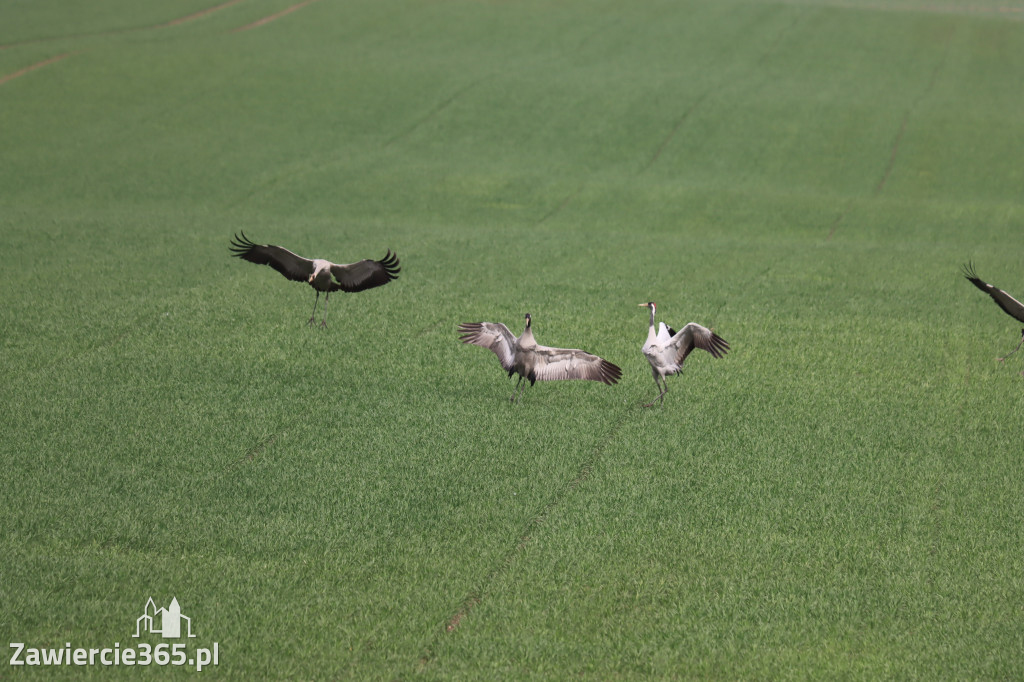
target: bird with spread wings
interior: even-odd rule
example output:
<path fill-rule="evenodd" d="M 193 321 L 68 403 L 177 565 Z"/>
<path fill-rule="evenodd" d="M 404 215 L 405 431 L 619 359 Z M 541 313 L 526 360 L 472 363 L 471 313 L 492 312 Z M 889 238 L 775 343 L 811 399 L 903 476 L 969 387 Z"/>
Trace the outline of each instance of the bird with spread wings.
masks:
<path fill-rule="evenodd" d="M 460 340 L 464 343 L 481 346 L 494 352 L 510 378 L 514 373 L 519 375 L 514 393 L 510 399 L 513 403 L 517 401 L 523 378 L 527 379 L 531 386 L 537 381 L 582 379 L 614 384 L 621 378 L 621 368 L 600 357 L 578 349 L 567 349 L 548 347 L 537 344 L 533 335 L 531 314 L 525 314 L 526 326 L 522 335 L 517 338 L 504 324 L 489 322 L 463 323 L 459 325 Z"/>
<path fill-rule="evenodd" d="M 242 232 L 240 238 L 236 233 L 230 247 L 234 256 L 256 264 L 269 265 L 290 280 L 307 283 L 316 290 L 317 294 L 309 324 L 313 325 L 320 292 L 326 294 L 321 327 L 326 327 L 326 311 L 329 294 L 336 291 L 357 292 L 384 285 L 396 278 L 400 270 L 398 257 L 389 250 L 382 260 L 365 259 L 351 264 L 338 264 L 322 259 L 306 259 L 280 246 L 254 243 Z"/>
<path fill-rule="evenodd" d="M 652 407 L 657 400 L 663 403 L 668 387 L 665 377 L 680 372 L 687 356 L 696 348 L 707 351 L 715 358 L 721 358 L 730 348 L 728 343 L 710 329 L 693 322 L 687 324 L 678 332 L 661 322 L 656 332 L 655 327 L 656 304 L 652 301 L 638 305 L 650 309 L 649 332 L 641 351 L 650 363 L 655 382 L 660 394 L 644 407 Z"/>
<path fill-rule="evenodd" d="M 1018 321 L 1024 322 L 1024 305 L 1006 292 L 994 286 L 983 281 L 976 275 L 973 264 L 969 262 L 961 267 L 964 277 L 978 288 L 988 294 L 1002 310 Z M 1002 363 L 1008 357 L 1018 351 L 1024 342 L 1024 329 L 1022 329 L 1022 337 L 1016 348 L 1005 356 L 997 359 Z"/>

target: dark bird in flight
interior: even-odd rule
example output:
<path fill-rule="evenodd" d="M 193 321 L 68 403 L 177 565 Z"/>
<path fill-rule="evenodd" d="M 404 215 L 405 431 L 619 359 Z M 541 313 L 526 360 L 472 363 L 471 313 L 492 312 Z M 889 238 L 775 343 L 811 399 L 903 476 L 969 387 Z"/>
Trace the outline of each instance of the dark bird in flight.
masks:
<path fill-rule="evenodd" d="M 641 350 L 650 364 L 659 395 L 644 407 L 652 407 L 657 400 L 663 402 L 668 386 L 665 377 L 680 372 L 687 356 L 695 348 L 707 351 L 715 358 L 721 358 L 730 348 L 729 344 L 710 329 L 693 322 L 687 324 L 678 332 L 661 322 L 656 333 L 655 327 L 656 303 L 649 302 L 638 305 L 650 309 L 649 333 Z"/>
<path fill-rule="evenodd" d="M 459 325 L 458 331 L 462 342 L 487 348 L 496 354 L 502 366 L 510 378 L 514 373 L 519 375 L 514 394 L 509 400 L 514 403 L 518 398 L 523 378 L 529 379 L 531 387 L 536 381 L 580 379 L 600 381 L 606 384 L 615 384 L 621 377 L 621 368 L 597 356 L 578 349 L 555 348 L 539 345 L 535 341 L 531 325 L 531 314 L 525 314 L 526 326 L 521 336 L 515 337 L 504 324 L 488 322 L 464 323 Z"/>
<path fill-rule="evenodd" d="M 266 244 L 262 245 L 253 243 L 242 233 L 240 238 L 236 233 L 230 247 L 233 255 L 253 263 L 270 266 L 290 280 L 307 283 L 317 291 L 312 314 L 308 324 L 312 325 L 315 320 L 315 313 L 320 293 L 326 294 L 321 327 L 326 327 L 326 311 L 329 294 L 336 291 L 356 292 L 384 285 L 397 277 L 400 270 L 398 257 L 389 250 L 382 260 L 365 259 L 351 264 L 338 264 L 322 259 L 306 259 L 280 246 Z"/>
<path fill-rule="evenodd" d="M 970 262 L 962 266 L 962 271 L 965 278 L 992 298 L 1002 310 L 1020 322 L 1024 322 L 1024 305 L 1004 291 L 981 280 L 975 273 L 973 263 Z M 1022 329 L 1022 337 L 1016 348 L 1005 356 L 997 359 L 1002 363 L 1008 357 L 1019 350 L 1024 341 L 1024 329 Z"/>

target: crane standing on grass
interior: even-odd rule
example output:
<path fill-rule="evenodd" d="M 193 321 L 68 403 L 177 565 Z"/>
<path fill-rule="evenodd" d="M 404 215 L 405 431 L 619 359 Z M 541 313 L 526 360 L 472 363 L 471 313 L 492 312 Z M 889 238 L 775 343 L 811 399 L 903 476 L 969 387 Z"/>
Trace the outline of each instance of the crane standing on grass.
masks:
<path fill-rule="evenodd" d="M 366 259 L 350 264 L 336 264 L 323 259 L 306 259 L 280 246 L 266 244 L 260 245 L 253 243 L 242 233 L 240 238 L 235 234 L 230 247 L 234 256 L 258 264 L 269 265 L 290 280 L 308 283 L 317 293 L 312 314 L 308 326 L 315 322 L 315 313 L 320 293 L 325 292 L 325 305 L 320 326 L 326 328 L 326 311 L 329 293 L 336 291 L 357 292 L 383 285 L 398 277 L 400 270 L 398 257 L 389 250 L 384 258 L 378 261 Z"/>
<path fill-rule="evenodd" d="M 981 280 L 975 273 L 973 263 L 968 263 L 962 266 L 963 276 L 978 288 L 985 292 L 1008 314 L 1020 322 L 1024 322 L 1024 305 L 1004 291 Z M 1022 334 L 1021 340 L 1013 351 L 998 359 L 1002 363 L 1008 357 L 1018 351 L 1024 342 L 1024 328 Z"/>
<path fill-rule="evenodd" d="M 651 366 L 655 382 L 660 394 L 644 407 L 652 407 L 657 400 L 663 404 L 664 396 L 668 390 L 666 376 L 680 372 L 687 356 L 695 347 L 709 352 L 714 358 L 720 358 L 730 349 L 729 344 L 710 329 L 693 322 L 687 324 L 678 332 L 661 322 L 656 332 L 655 325 L 656 303 L 649 302 L 638 305 L 650 309 L 649 333 L 642 351 Z"/>
<path fill-rule="evenodd" d="M 460 340 L 465 343 L 481 346 L 494 352 L 510 378 L 514 374 L 520 375 L 510 402 L 516 403 L 523 378 L 529 379 L 531 387 L 536 381 L 581 379 L 599 381 L 607 384 L 614 384 L 621 378 L 621 368 L 597 356 L 578 349 L 563 349 L 537 345 L 532 331 L 530 314 L 525 314 L 526 326 L 521 336 L 516 338 L 504 324 L 488 322 L 464 323 L 459 325 Z"/>

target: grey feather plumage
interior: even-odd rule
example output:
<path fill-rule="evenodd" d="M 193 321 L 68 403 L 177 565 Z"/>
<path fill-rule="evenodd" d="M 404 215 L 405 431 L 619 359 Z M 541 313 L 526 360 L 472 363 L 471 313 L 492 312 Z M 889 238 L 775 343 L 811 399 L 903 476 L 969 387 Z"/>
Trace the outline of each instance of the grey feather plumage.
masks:
<path fill-rule="evenodd" d="M 598 381 L 609 385 L 617 383 L 621 376 L 621 368 L 598 356 L 579 349 L 566 349 L 543 346 L 536 343 L 531 326 L 531 318 L 528 314 L 524 333 L 517 338 L 504 324 L 489 322 L 464 323 L 459 325 L 460 340 L 464 343 L 481 346 L 494 352 L 508 376 L 519 375 L 512 401 L 517 401 L 522 380 L 527 379 L 532 386 L 536 381 L 569 380 L 576 379 Z"/>
<path fill-rule="evenodd" d="M 696 348 L 709 352 L 714 358 L 722 358 L 730 349 L 729 344 L 712 330 L 694 322 L 688 323 L 678 332 L 663 323 L 656 329 L 655 324 L 656 306 L 652 301 L 639 306 L 650 308 L 649 332 L 647 339 L 641 350 L 651 366 L 654 379 L 660 394 L 644 407 L 652 406 L 656 400 L 663 403 L 668 387 L 665 377 L 680 372 L 689 354 Z"/>

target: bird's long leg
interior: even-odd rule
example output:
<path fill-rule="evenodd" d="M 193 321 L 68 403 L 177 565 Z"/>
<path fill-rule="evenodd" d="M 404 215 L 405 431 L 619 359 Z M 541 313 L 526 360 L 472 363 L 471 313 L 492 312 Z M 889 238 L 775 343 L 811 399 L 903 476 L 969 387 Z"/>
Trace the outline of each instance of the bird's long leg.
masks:
<path fill-rule="evenodd" d="M 516 402 L 523 376 L 519 375 L 517 383 L 514 390 L 513 396 L 510 398 L 510 402 L 514 404 Z"/>
<path fill-rule="evenodd" d="M 659 383 L 659 378 L 656 374 L 654 378 L 657 389 L 661 393 L 649 403 L 642 406 L 645 407 L 650 407 L 660 400 L 663 405 L 663 398 L 668 389 L 667 383 L 664 377 L 661 377 L 661 383 Z M 662 390 L 662 382 L 664 385 L 664 390 Z"/>
<path fill-rule="evenodd" d="M 1024 329 L 1022 329 L 1022 336 L 1021 340 L 1018 345 L 1014 350 L 1002 357 L 997 359 L 1000 362 L 1004 362 L 1007 358 L 1015 353 L 1020 349 L 1022 344 L 1024 344 Z"/>
<path fill-rule="evenodd" d="M 321 328 L 326 328 L 326 323 L 327 305 L 329 301 L 329 292 L 325 292 L 325 305 L 323 311 L 323 318 L 321 324 Z"/>
<path fill-rule="evenodd" d="M 316 292 L 316 299 L 315 299 L 313 311 L 309 320 L 306 326 L 311 326 L 315 320 L 315 313 L 319 297 L 319 289 Z"/>

